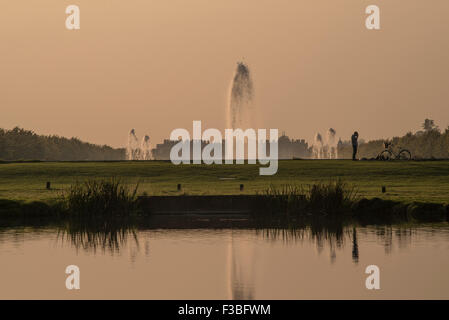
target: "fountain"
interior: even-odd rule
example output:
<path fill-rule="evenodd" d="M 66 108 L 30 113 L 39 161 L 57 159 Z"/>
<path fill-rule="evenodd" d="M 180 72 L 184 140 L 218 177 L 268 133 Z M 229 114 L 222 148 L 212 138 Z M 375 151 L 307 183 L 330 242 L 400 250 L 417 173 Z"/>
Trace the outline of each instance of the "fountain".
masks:
<path fill-rule="evenodd" d="M 314 136 L 313 151 L 313 158 L 316 159 L 322 159 L 324 152 L 323 153 L 324 149 L 323 141 L 322 137 L 320 133 L 316 133 L 315 138 Z"/>
<path fill-rule="evenodd" d="M 151 152 L 150 143 L 150 139 L 148 135 L 145 135 L 143 139 L 142 140 L 140 150 L 141 151 L 140 154 L 141 159 L 139 160 L 151 160 Z"/>
<path fill-rule="evenodd" d="M 314 142 L 312 148 L 312 155 L 313 159 L 338 159 L 338 143 L 336 137 L 336 129 L 330 128 L 327 132 L 327 140 L 325 141 L 320 133 L 316 133 L 314 138 Z"/>
<path fill-rule="evenodd" d="M 128 140 L 127 144 L 126 153 L 127 160 L 151 160 L 152 157 L 150 145 L 150 139 L 148 135 L 145 135 L 142 140 L 139 146 L 137 134 L 136 136 L 135 129 L 131 129 L 128 136 Z"/>
<path fill-rule="evenodd" d="M 328 159 L 337 159 L 338 157 L 338 151 L 337 147 L 338 143 L 336 139 L 336 133 L 335 129 L 331 128 L 328 130 L 327 137 L 327 155 Z"/>
<path fill-rule="evenodd" d="M 253 123 L 252 119 L 254 114 L 252 102 L 253 98 L 253 84 L 248 66 L 242 62 L 238 62 L 236 70 L 230 86 L 229 98 L 227 110 L 227 128 L 239 128 L 244 129 L 251 128 Z"/>

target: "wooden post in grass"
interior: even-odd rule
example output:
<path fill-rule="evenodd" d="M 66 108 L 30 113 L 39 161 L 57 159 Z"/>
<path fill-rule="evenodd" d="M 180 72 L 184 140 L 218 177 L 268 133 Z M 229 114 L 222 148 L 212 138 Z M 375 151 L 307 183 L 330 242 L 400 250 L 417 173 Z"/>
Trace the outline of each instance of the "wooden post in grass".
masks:
<path fill-rule="evenodd" d="M 243 191 L 244 189 L 244 184 L 240 184 L 240 191 Z"/>
<path fill-rule="evenodd" d="M 384 186 L 382 186 L 382 193 L 386 193 L 386 187 Z"/>
<path fill-rule="evenodd" d="M 51 188 L 51 182 L 46 182 L 46 189 L 50 190 Z"/>
<path fill-rule="evenodd" d="M 178 184 L 177 186 L 177 190 L 180 191 L 181 191 L 181 184 Z"/>

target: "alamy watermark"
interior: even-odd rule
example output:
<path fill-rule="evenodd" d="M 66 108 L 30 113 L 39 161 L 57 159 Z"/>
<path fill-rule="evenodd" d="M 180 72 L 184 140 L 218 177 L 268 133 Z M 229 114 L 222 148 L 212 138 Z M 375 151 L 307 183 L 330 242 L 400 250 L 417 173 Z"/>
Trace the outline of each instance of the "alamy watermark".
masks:
<path fill-rule="evenodd" d="M 80 270 L 78 266 L 74 265 L 70 265 L 66 267 L 65 272 L 65 273 L 69 275 L 66 279 L 65 284 L 67 289 L 70 290 L 74 290 L 72 289 L 79 290 L 80 288 Z"/>
<path fill-rule="evenodd" d="M 368 290 L 380 290 L 380 270 L 378 266 L 376 265 L 370 265 L 366 267 L 365 272 L 365 273 L 370 275 L 366 278 L 365 285 Z"/>
<path fill-rule="evenodd" d="M 80 8 L 76 5 L 70 5 L 66 7 L 66 11 L 65 12 L 70 16 L 67 16 L 65 23 L 67 29 L 70 30 L 79 30 L 80 28 Z"/>
<path fill-rule="evenodd" d="M 365 10 L 365 14 L 368 15 L 365 21 L 365 25 L 368 30 L 380 30 L 380 8 L 376 5 L 369 5 Z M 68 5 L 66 9 L 65 13 L 69 15 L 66 19 L 66 28 L 69 30 L 80 30 L 80 10 L 79 6 L 75 5 Z"/>
<path fill-rule="evenodd" d="M 170 140 L 179 142 L 172 147 L 170 153 L 170 159 L 173 164 L 177 165 L 181 163 L 186 164 L 233 164 L 235 159 L 235 164 L 244 164 L 246 159 L 248 164 L 253 164 L 270 165 L 267 167 L 262 167 L 258 170 L 260 175 L 274 175 L 278 169 L 278 129 L 270 129 L 268 138 L 266 129 L 259 129 L 257 130 L 249 128 L 244 131 L 241 129 L 225 129 L 224 140 L 220 131 L 217 129 L 210 128 L 202 132 L 201 121 L 193 121 L 193 134 L 192 139 L 188 130 L 181 128 L 176 129 L 171 132 Z"/>

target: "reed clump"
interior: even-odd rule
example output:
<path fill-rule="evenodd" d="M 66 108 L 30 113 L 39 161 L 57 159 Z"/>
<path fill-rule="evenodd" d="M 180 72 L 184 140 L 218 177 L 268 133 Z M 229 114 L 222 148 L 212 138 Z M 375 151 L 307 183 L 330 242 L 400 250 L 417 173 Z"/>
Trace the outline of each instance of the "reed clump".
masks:
<path fill-rule="evenodd" d="M 317 183 L 309 186 L 287 185 L 276 186 L 272 185 L 265 191 L 264 196 L 267 202 L 267 207 L 274 213 L 280 214 L 288 216 L 295 215 L 342 215 L 350 212 L 354 204 L 357 203 L 359 197 L 356 188 L 340 180 L 323 183 Z"/>
<path fill-rule="evenodd" d="M 99 180 L 93 179 L 87 180 L 83 182 L 77 182 L 71 186 L 63 196 L 63 201 L 66 208 L 66 212 L 72 215 L 80 215 L 87 216 L 91 215 L 100 216 L 125 216 L 137 212 L 137 197 L 138 183 L 133 188 L 125 184 L 119 179 L 115 178 L 108 178 Z"/>
<path fill-rule="evenodd" d="M 346 213 L 351 210 L 352 207 L 359 199 L 358 193 L 355 187 L 347 184 L 341 180 L 334 181 L 331 181 L 327 183 L 320 183 L 310 186 L 308 192 L 307 197 L 309 208 L 312 212 L 318 212 L 326 214 L 337 214 Z"/>

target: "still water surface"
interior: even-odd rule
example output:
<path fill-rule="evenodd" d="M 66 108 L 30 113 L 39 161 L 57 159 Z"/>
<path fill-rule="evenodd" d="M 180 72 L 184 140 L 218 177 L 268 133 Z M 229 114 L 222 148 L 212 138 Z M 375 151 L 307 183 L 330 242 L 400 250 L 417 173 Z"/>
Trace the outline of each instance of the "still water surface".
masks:
<path fill-rule="evenodd" d="M 359 298 L 364 299 L 395 298 L 424 298 L 449 299 L 449 224 L 408 227 L 393 227 L 387 226 L 344 228 L 340 234 L 317 234 L 308 229 L 293 232 L 240 229 L 209 230 L 205 229 L 177 230 L 158 229 L 137 231 L 135 237 L 129 234 L 116 245 L 94 245 L 88 241 L 82 244 L 60 234 L 53 228 L 24 228 L 4 229 L 0 231 L 0 299 L 16 298 L 65 299 L 69 298 L 200 299 L 298 299 Z M 375 291 L 365 289 L 365 268 L 371 264 L 378 265 L 381 273 L 380 282 L 381 290 Z M 65 268 L 69 265 L 77 265 L 81 272 L 81 289 L 69 291 L 65 286 Z"/>

